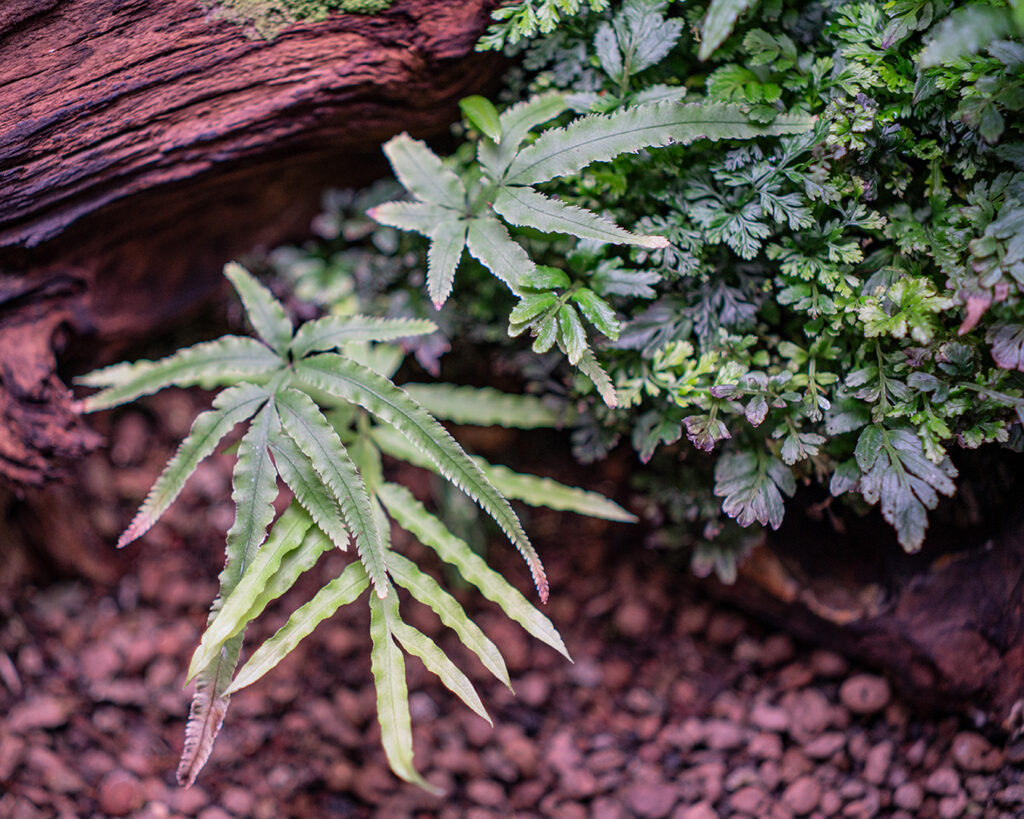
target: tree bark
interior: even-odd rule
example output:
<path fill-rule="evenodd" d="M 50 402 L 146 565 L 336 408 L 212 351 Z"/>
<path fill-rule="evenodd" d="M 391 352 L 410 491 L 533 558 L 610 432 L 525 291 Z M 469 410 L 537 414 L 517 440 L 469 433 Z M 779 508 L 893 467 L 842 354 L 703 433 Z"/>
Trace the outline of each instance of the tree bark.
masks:
<path fill-rule="evenodd" d="M 378 144 L 402 129 L 424 137 L 440 133 L 456 118 L 456 99 L 491 85 L 501 68 L 501 59 L 472 53 L 488 18 L 489 0 L 398 0 L 381 16 L 335 15 L 322 22 L 292 25 L 271 41 L 262 39 L 195 0 L 5 0 L 0 9 L 0 327 L 0 414 L 0 476 L 20 484 L 38 484 L 60 472 L 60 464 L 81 454 L 94 440 L 76 420 L 69 394 L 56 378 L 55 341 L 68 328 L 95 348 L 153 334 L 217 292 L 222 263 L 259 245 L 271 245 L 304 232 L 324 187 L 362 185 L 386 170 Z"/>

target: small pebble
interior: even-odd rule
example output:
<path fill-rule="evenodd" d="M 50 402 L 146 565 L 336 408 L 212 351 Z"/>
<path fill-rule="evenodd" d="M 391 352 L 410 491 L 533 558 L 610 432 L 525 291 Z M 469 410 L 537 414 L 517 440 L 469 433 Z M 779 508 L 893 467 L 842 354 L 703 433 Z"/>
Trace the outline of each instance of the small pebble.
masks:
<path fill-rule="evenodd" d="M 942 767 L 932 772 L 928 777 L 924 786 L 926 791 L 930 793 L 942 796 L 951 796 L 956 794 L 960 789 L 960 779 L 956 772 L 951 768 L 947 767 Z"/>
<path fill-rule="evenodd" d="M 840 701 L 852 712 L 856 714 L 867 715 L 878 713 L 888 705 L 891 695 L 890 686 L 884 678 L 869 674 L 857 674 L 847 679 L 842 685 L 839 692 Z"/>
<path fill-rule="evenodd" d="M 797 816 L 802 816 L 810 813 L 818 806 L 821 796 L 821 786 L 813 776 L 808 775 L 800 777 L 791 783 L 784 791 L 781 798 L 782 803 Z"/>
<path fill-rule="evenodd" d="M 101 810 L 106 814 L 112 816 L 124 816 L 136 811 L 142 806 L 144 795 L 143 783 L 132 775 L 124 771 L 116 770 L 103 777 L 98 788 L 98 799 Z"/>

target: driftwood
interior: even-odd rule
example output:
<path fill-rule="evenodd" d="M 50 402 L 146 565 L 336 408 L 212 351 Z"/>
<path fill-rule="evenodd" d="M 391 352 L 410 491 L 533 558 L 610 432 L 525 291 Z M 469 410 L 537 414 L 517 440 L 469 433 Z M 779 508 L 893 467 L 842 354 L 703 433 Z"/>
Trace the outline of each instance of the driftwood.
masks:
<path fill-rule="evenodd" d="M 862 519 L 821 505 L 787 511 L 787 522 L 750 556 L 733 587 L 712 583 L 714 593 L 815 643 L 823 644 L 884 670 L 914 702 L 942 709 L 960 710 L 997 731 L 1020 737 L 1024 718 L 1024 513 L 1018 504 L 1024 482 L 1015 454 L 991 450 L 960 457 L 959 495 L 932 513 L 929 534 L 921 554 L 906 555 L 877 511 Z"/>
<path fill-rule="evenodd" d="M 0 478 L 21 485 L 40 484 L 95 443 L 72 409 L 70 395 L 57 378 L 55 352 L 69 332 L 82 365 L 97 363 L 81 350 L 153 335 L 218 292 L 221 265 L 233 256 L 304 232 L 324 187 L 363 184 L 385 170 L 378 145 L 401 129 L 423 136 L 440 134 L 456 116 L 457 98 L 489 86 L 501 68 L 500 60 L 472 52 L 488 18 L 488 0 L 399 0 L 380 16 L 335 15 L 323 22 L 293 25 L 268 42 L 196 0 L 2 0 L 0 16 Z"/>

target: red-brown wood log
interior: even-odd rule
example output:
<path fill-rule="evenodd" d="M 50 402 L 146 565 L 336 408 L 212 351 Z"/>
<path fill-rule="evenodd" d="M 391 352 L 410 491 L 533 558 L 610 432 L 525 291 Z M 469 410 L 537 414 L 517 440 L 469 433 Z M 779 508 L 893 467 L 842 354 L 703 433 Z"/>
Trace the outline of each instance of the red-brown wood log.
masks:
<path fill-rule="evenodd" d="M 55 377 L 54 345 L 66 328 L 77 335 L 76 350 L 153 334 L 217 292 L 222 263 L 256 246 L 277 243 L 306 229 L 324 187 L 363 184 L 386 170 L 378 145 L 402 129 L 421 136 L 438 135 L 456 118 L 455 101 L 494 82 L 501 61 L 472 51 L 488 19 L 489 0 L 398 0 L 380 16 L 337 14 L 322 22 L 291 25 L 272 40 L 256 38 L 243 25 L 224 19 L 198 0 L 4 0 L 0 5 L 0 426 L 0 478 L 35 485 L 60 472 L 60 464 L 91 446 L 91 437 L 72 412 L 68 393 Z"/>

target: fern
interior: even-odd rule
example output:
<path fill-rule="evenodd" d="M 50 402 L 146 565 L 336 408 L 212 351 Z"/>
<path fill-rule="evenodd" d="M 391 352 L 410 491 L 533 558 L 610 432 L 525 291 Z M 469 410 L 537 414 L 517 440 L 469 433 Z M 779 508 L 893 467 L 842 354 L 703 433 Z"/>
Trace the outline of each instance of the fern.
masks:
<path fill-rule="evenodd" d="M 466 250 L 520 297 L 536 272 L 536 264 L 502 224 L 604 243 L 630 245 L 657 251 L 670 246 L 666 236 L 635 233 L 592 211 L 548 197 L 532 186 L 577 173 L 589 165 L 646 149 L 700 140 L 743 139 L 808 131 L 814 119 L 800 115 L 776 115 L 770 125 L 754 124 L 739 106 L 717 103 L 681 104 L 675 101 L 651 102 L 610 113 L 582 116 L 564 127 L 547 130 L 531 143 L 527 140 L 532 129 L 560 115 L 567 108 L 567 97 L 548 93 L 511 107 L 501 115 L 475 98 L 463 106 L 469 120 L 480 132 L 476 167 L 463 178 L 421 142 L 401 133 L 383 146 L 396 176 L 415 201 L 385 203 L 367 211 L 380 224 L 428 236 L 427 294 L 439 309 L 451 294 L 455 275 Z M 575 308 L 564 301 L 529 327 L 536 340 L 534 350 L 542 353 L 555 345 L 587 376 L 610 407 L 617 402 L 610 380 L 591 353 L 589 336 Z M 639 71 L 664 57 L 680 34 L 677 22 L 661 33 L 639 17 L 634 22 L 641 31 L 623 30 L 623 44 Z"/>
<path fill-rule="evenodd" d="M 464 490 L 495 519 L 526 558 L 542 601 L 549 594 L 544 570 L 513 509 L 495 484 L 506 486 L 511 496 L 618 520 L 633 519 L 624 510 L 600 496 L 530 476 L 518 475 L 470 457 L 413 395 L 418 395 L 441 414 L 474 423 L 507 423 L 527 428 L 556 425 L 559 416 L 532 398 L 434 385 L 414 385 L 411 396 L 389 379 L 402 356 L 378 343 L 435 330 L 432 322 L 351 315 L 326 317 L 294 329 L 282 305 L 239 264 L 225 268 L 261 341 L 231 336 L 183 350 L 165 359 L 111 367 L 83 377 L 81 383 L 105 389 L 82 402 L 87 409 L 102 409 L 171 385 L 223 386 L 209 411 L 200 414 L 118 543 L 123 546 L 145 533 L 169 507 L 197 467 L 239 423 L 249 421 L 238 448 L 231 487 L 237 516 L 228 533 L 220 589 L 186 676 L 196 682 L 178 779 L 189 786 L 206 763 L 234 692 L 255 682 L 280 662 L 316 625 L 358 599 L 369 586 L 371 657 L 383 743 L 392 768 L 401 778 L 432 790 L 414 768 L 403 650 L 416 656 L 473 711 L 489 719 L 470 681 L 432 640 L 400 620 L 399 588 L 432 609 L 504 684 L 511 682 L 499 650 L 439 583 L 391 547 L 388 514 L 448 561 L 534 636 L 568 656 L 551 623 L 403 489 L 383 481 L 381 450 L 426 466 Z M 346 550 L 351 539 L 358 557 L 302 607 L 236 671 L 247 626 L 331 548 Z M 418 147 L 394 153 L 408 183 L 423 194 L 450 203 L 459 187 L 442 173 L 427 180 L 413 160 L 422 153 Z M 275 521 L 274 509 L 279 477 L 292 492 L 293 502 Z"/>

